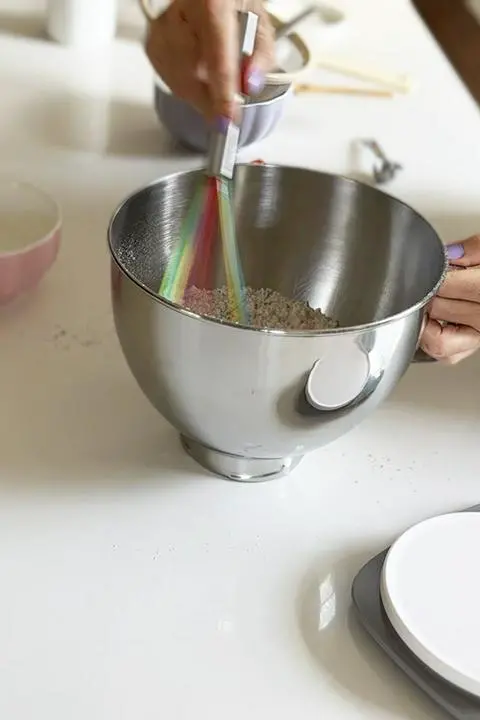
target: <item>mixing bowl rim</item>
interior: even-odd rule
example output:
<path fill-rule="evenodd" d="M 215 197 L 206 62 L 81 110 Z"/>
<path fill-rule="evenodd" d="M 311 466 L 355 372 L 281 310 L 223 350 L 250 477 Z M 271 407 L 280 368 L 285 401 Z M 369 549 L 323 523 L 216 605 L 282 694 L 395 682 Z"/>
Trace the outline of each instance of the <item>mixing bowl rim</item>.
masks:
<path fill-rule="evenodd" d="M 281 85 L 266 86 L 277 88 L 279 92 L 274 97 L 264 100 L 257 100 L 253 97 L 243 107 L 243 112 L 247 111 L 247 108 L 254 108 L 265 107 L 275 103 L 285 98 L 292 91 L 293 81 L 290 80 Z M 173 93 L 160 75 L 156 74 L 154 76 L 154 89 L 160 92 L 164 96 L 172 98 L 183 103 L 187 102 Z"/>
<path fill-rule="evenodd" d="M 134 191 L 123 199 L 116 208 L 108 224 L 107 239 L 111 258 L 123 274 L 141 290 L 159 304 L 164 306 L 182 315 L 199 321 L 249 332 L 284 337 L 292 337 L 301 338 L 337 335 L 346 335 L 374 329 L 391 324 L 408 316 L 424 308 L 433 298 L 442 284 L 446 276 L 448 268 L 448 260 L 445 246 L 441 240 L 439 235 L 431 223 L 407 203 L 390 194 L 347 176 L 293 165 L 279 165 L 272 163 L 266 163 L 258 166 L 251 163 L 239 163 L 237 167 L 259 167 L 263 169 L 274 168 L 296 170 L 310 174 L 319 175 L 341 180 L 385 197 L 405 207 L 431 229 L 444 256 L 444 266 L 439 278 L 433 287 L 420 301 L 400 312 L 382 319 L 367 323 L 345 327 L 326 328 L 321 330 L 282 330 L 270 328 L 260 328 L 227 321 L 199 314 L 192 311 L 159 295 L 137 279 L 119 260 L 112 244 L 113 228 L 117 217 L 127 204 L 137 196 L 149 188 L 172 179 L 201 173 L 202 169 L 181 170 L 158 178 Z"/>
<path fill-rule="evenodd" d="M 52 214 L 52 221 L 51 226 L 48 231 L 40 235 L 26 245 L 14 250 L 0 250 L 0 262 L 7 259 L 24 257 L 29 255 L 42 246 L 49 244 L 62 229 L 63 221 L 63 215 L 61 205 L 51 194 L 32 182 L 12 176 L 0 174 L 0 197 L 2 193 L 2 186 L 9 186 L 26 189 L 44 200 L 51 206 Z"/>

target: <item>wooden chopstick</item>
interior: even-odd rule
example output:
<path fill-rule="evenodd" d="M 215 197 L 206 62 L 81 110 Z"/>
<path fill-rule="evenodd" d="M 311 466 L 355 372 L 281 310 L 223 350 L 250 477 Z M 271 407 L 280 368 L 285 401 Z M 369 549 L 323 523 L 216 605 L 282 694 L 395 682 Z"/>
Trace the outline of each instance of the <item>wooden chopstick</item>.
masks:
<path fill-rule="evenodd" d="M 339 86 L 319 85 L 303 83 L 299 83 L 294 86 L 294 93 L 297 94 L 315 93 L 345 95 L 368 96 L 373 97 L 392 98 L 394 93 L 388 90 L 377 89 L 373 88 L 365 88 L 357 87 Z"/>
<path fill-rule="evenodd" d="M 408 75 L 398 75 L 388 74 L 377 69 L 375 70 L 360 67 L 356 64 L 325 56 L 321 57 L 316 60 L 317 67 L 349 77 L 353 77 L 359 79 L 379 85 L 393 92 L 408 93 L 411 89 L 412 81 Z"/>

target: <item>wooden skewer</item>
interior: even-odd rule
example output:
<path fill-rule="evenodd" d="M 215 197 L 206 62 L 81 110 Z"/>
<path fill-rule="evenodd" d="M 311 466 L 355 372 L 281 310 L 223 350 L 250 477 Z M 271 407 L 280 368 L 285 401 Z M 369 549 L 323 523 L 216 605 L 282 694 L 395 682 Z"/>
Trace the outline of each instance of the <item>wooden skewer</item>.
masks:
<path fill-rule="evenodd" d="M 302 83 L 294 85 L 294 94 L 311 93 L 336 94 L 366 96 L 375 97 L 392 98 L 394 93 L 390 91 L 381 89 L 341 86 L 318 85 Z"/>
<path fill-rule="evenodd" d="M 317 67 L 347 76 L 356 78 L 379 85 L 394 92 L 408 93 L 411 88 L 411 79 L 407 75 L 399 76 L 390 75 L 381 71 L 362 68 L 353 63 L 349 63 L 335 58 L 330 58 L 326 56 L 320 57 L 317 60 Z"/>

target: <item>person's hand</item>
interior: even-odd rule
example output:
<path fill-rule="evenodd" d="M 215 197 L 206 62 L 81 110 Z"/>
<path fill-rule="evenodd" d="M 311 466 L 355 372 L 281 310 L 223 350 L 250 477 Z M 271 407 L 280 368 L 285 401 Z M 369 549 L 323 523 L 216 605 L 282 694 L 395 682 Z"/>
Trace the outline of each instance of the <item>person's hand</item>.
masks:
<path fill-rule="evenodd" d="M 421 339 L 421 348 L 432 357 L 450 364 L 454 364 L 468 357 L 480 348 L 480 235 L 475 235 L 461 243 L 449 246 L 447 252 L 452 267 L 438 293 L 428 308 L 428 321 Z"/>
<path fill-rule="evenodd" d="M 234 97 L 239 85 L 239 64 L 237 8 L 256 13 L 259 17 L 254 54 L 251 61 L 248 81 L 251 95 L 262 90 L 264 73 L 272 68 L 274 59 L 274 33 L 262 0 L 201 0 L 174 0 L 165 12 L 150 25 L 146 46 L 147 55 L 155 70 L 174 94 L 188 101 L 210 120 L 217 118 L 231 118 L 235 112 Z"/>

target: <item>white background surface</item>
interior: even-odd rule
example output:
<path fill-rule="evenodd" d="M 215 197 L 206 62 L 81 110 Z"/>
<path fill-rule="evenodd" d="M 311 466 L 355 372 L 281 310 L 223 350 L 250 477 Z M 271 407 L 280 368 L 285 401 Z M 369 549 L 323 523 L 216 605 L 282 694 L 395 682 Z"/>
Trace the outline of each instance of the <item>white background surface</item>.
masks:
<path fill-rule="evenodd" d="M 151 74 L 139 46 L 123 39 L 103 55 L 71 53 L 40 38 L 0 35 L 0 154 L 2 170 L 39 184 L 61 201 L 65 215 L 63 247 L 58 262 L 37 293 L 0 315 L 0 717 L 18 720 L 156 720 L 293 718 L 428 718 L 440 713 L 392 667 L 348 617 L 350 582 L 362 563 L 415 520 L 478 502 L 479 356 L 453 369 L 425 366 L 411 368 L 389 402 L 351 434 L 307 458 L 290 479 L 256 486 L 237 485 L 204 475 L 180 450 L 175 434 L 149 406 L 128 372 L 115 338 L 110 308 L 106 227 L 112 210 L 125 194 L 166 172 L 198 164 L 201 160 L 174 151 L 151 111 Z M 353 139 L 373 135 L 405 169 L 390 190 L 416 206 L 451 240 L 480 228 L 480 117 L 477 109 L 406 0 L 344 0 L 350 19 L 345 34 L 323 39 L 330 52 L 415 76 L 417 90 L 392 101 L 324 96 L 294 98 L 275 136 L 243 156 L 351 173 Z M 0 28 L 11 17 L 0 11 Z"/>

